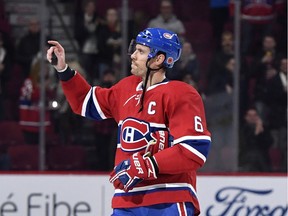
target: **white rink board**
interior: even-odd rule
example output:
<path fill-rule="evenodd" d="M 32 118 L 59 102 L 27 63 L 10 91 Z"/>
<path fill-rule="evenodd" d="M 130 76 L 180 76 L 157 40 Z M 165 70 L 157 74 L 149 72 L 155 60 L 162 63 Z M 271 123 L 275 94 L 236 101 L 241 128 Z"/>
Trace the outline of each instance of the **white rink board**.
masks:
<path fill-rule="evenodd" d="M 0 174 L 0 216 L 108 216 L 112 213 L 110 205 L 113 192 L 112 184 L 109 184 L 109 175 L 93 175 L 39 174 Z M 270 176 L 266 177 L 262 176 L 205 176 L 198 176 L 198 195 L 201 207 L 201 215 L 212 216 L 269 216 L 288 216 L 287 207 L 287 176 Z"/>
<path fill-rule="evenodd" d="M 287 176 L 270 176 L 266 177 L 254 176 L 200 176 L 198 182 L 198 197 L 199 197 L 202 215 L 213 216 L 288 216 L 287 181 Z"/>
<path fill-rule="evenodd" d="M 113 192 L 113 189 L 109 183 L 109 175 L 35 175 L 0 175 L 0 212 L 8 212 L 6 213 L 1 213 L 6 216 L 103 216 L 110 215 L 111 211 L 110 203 Z"/>

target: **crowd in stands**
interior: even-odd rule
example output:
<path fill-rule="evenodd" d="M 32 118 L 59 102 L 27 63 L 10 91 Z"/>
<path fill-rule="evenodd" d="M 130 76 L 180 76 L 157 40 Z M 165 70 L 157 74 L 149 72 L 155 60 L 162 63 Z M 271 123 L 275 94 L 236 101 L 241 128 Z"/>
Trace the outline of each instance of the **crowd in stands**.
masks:
<path fill-rule="evenodd" d="M 172 80 L 181 80 L 195 87 L 202 96 L 206 107 L 208 128 L 212 134 L 212 149 L 203 171 L 235 171 L 234 164 L 240 172 L 287 172 L 287 166 L 287 10 L 287 2 L 283 0 L 265 1 L 241 1 L 241 41 L 239 109 L 239 146 L 230 145 L 233 138 L 233 96 L 235 64 L 235 35 L 233 26 L 235 11 L 233 0 L 194 1 L 195 7 L 185 1 L 157 0 L 158 8 L 151 10 L 156 12 L 149 16 L 142 4 L 130 14 L 128 40 L 135 37 L 135 33 L 147 27 L 159 27 L 174 31 L 180 36 L 183 47 L 181 57 L 172 70 L 168 70 L 167 77 Z M 5 15 L 5 4 L 0 0 L 0 38 L 0 124 L 9 121 L 17 122 L 23 133 L 23 144 L 37 146 L 39 141 L 40 88 L 40 65 L 43 54 L 40 49 L 40 33 L 39 20 L 33 18 L 27 25 L 27 34 L 17 40 L 13 36 L 8 19 Z M 44 68 L 46 101 L 45 125 L 47 148 L 53 148 L 58 145 L 63 146 L 75 146 L 85 149 L 85 156 L 80 159 L 86 161 L 80 165 L 61 167 L 53 166 L 53 161 L 47 158 L 47 169 L 78 169 L 102 171 L 110 171 L 113 167 L 113 157 L 116 143 L 117 125 L 112 119 L 101 122 L 92 122 L 72 113 L 60 87 L 56 72 L 49 63 L 45 61 Z M 121 48 L 123 41 L 121 30 L 120 6 L 111 7 L 105 6 L 105 13 L 100 7 L 99 1 L 89 0 L 84 2 L 75 0 L 74 37 L 79 47 L 78 58 L 70 61 L 69 65 L 84 75 L 91 84 L 96 84 L 108 88 L 118 81 L 121 65 Z M 10 146 L 15 146 L 4 141 L 0 135 L 0 170 L 13 170 L 13 157 L 9 158 Z M 189 7 L 193 7 L 194 14 L 189 14 Z M 67 154 L 61 149 L 64 159 Z M 204 11 L 203 3 L 207 4 Z M 199 5 L 198 13 L 196 1 Z"/>

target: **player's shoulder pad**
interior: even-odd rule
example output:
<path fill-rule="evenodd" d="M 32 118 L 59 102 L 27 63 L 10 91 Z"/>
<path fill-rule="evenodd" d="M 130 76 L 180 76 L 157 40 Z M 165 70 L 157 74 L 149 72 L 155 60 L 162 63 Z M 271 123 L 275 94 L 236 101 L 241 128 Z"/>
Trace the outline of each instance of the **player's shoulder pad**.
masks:
<path fill-rule="evenodd" d="M 181 81 L 174 80 L 169 82 L 169 88 L 167 89 L 171 89 L 170 90 L 169 94 L 174 94 L 179 95 L 180 93 L 180 95 L 188 93 L 193 94 L 199 95 L 198 91 L 192 86 L 186 83 Z"/>

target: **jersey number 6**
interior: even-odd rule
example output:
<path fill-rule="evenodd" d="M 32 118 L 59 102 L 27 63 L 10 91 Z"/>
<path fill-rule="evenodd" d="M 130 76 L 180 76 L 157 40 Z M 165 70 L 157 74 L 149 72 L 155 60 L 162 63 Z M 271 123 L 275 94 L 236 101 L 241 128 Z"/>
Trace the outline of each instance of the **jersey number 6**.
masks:
<path fill-rule="evenodd" d="M 203 132 L 204 131 L 203 128 L 202 121 L 200 117 L 199 116 L 195 116 L 194 119 L 195 126 L 195 130 L 198 132 Z"/>

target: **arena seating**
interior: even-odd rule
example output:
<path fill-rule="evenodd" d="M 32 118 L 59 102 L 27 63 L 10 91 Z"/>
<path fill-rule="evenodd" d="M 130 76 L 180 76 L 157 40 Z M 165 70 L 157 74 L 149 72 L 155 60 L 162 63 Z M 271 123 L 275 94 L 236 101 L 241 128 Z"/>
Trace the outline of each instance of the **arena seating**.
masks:
<path fill-rule="evenodd" d="M 39 147 L 35 145 L 21 144 L 19 145 L 9 146 L 8 149 L 8 153 L 10 157 L 11 163 L 11 170 L 22 170 L 20 171 L 27 170 L 38 170 L 39 166 L 39 156 L 38 158 L 39 152 Z"/>
<path fill-rule="evenodd" d="M 47 165 L 49 170 L 85 170 L 85 150 L 83 146 L 77 145 L 52 145 L 54 146 L 49 146 L 47 149 Z"/>

